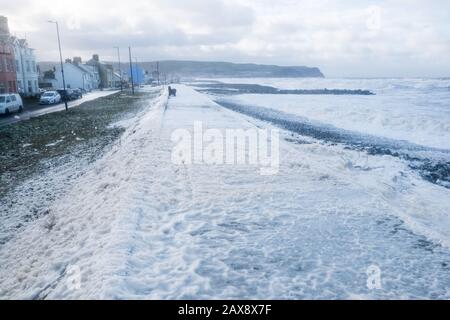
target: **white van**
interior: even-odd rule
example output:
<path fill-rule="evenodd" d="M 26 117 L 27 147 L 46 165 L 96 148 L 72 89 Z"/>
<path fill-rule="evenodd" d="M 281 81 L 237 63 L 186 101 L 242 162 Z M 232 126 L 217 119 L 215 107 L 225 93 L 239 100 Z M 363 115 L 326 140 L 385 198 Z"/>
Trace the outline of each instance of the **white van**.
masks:
<path fill-rule="evenodd" d="M 19 113 L 23 111 L 23 103 L 21 98 L 19 94 L 0 94 L 0 114 L 9 114 L 13 112 L 19 112 Z"/>

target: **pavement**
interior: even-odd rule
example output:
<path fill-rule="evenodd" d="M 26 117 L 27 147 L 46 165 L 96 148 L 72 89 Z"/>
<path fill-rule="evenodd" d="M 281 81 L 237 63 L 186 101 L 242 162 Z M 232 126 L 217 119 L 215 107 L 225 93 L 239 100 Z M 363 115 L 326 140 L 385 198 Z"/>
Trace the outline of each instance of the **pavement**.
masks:
<path fill-rule="evenodd" d="M 40 105 L 36 102 L 30 102 L 24 101 L 24 111 L 21 113 L 14 113 L 7 116 L 5 115 L 0 115 L 0 127 L 17 123 L 21 121 L 28 120 L 31 118 L 41 116 L 45 114 L 62 111 L 66 109 L 64 103 L 53 105 Z M 68 102 L 68 108 L 73 108 L 78 106 L 85 102 L 91 101 L 96 99 L 114 94 L 119 92 L 117 89 L 112 91 L 95 91 L 84 95 L 83 98 L 73 101 Z"/>

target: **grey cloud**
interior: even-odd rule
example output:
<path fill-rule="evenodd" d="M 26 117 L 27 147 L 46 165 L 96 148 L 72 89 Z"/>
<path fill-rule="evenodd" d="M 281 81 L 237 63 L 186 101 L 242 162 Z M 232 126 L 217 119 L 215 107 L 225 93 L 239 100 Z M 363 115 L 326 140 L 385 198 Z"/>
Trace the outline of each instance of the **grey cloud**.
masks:
<path fill-rule="evenodd" d="M 88 49 L 99 49 L 114 45 L 123 45 L 132 44 L 137 47 L 168 46 L 216 45 L 237 42 L 250 33 L 254 19 L 253 12 L 250 8 L 242 6 L 230 6 L 223 1 L 197 0 L 190 2 L 172 0 L 163 3 L 166 8 L 173 10 L 172 14 L 181 14 L 194 25 L 205 26 L 211 29 L 209 33 L 189 34 L 174 21 L 168 20 L 165 25 L 156 20 L 151 12 L 144 12 L 134 18 L 134 26 L 133 30 L 117 27 L 125 24 L 122 17 L 103 17 L 98 21 L 82 21 L 78 30 L 71 30 L 63 25 L 61 29 L 64 34 L 64 42 L 69 48 Z"/>
<path fill-rule="evenodd" d="M 447 17 L 450 6 L 448 1 L 432 0 L 428 1 L 412 0 L 407 5 L 401 0 L 387 0 L 377 3 L 383 11 L 380 30 L 368 30 L 366 23 L 366 9 L 375 3 L 369 0 L 342 2 L 322 0 L 308 1 L 280 0 L 276 1 L 228 0 L 135 0 L 128 3 L 116 0 L 80 0 L 80 6 L 72 10 L 81 16 L 79 28 L 68 28 L 65 23 L 71 11 L 55 0 L 42 0 L 46 3 L 27 0 L 19 0 L 2 5 L 2 14 L 8 15 L 17 26 L 18 35 L 27 35 L 40 60 L 57 59 L 54 27 L 44 22 L 49 19 L 60 20 L 64 55 L 68 57 L 75 55 L 89 56 L 94 52 L 114 58 L 112 47 L 133 45 L 135 54 L 144 60 L 165 59 L 196 59 L 267 63 L 284 65 L 307 64 L 324 68 L 325 73 L 333 75 L 354 75 L 364 69 L 364 75 L 408 75 L 423 72 L 421 65 L 434 65 L 429 75 L 450 75 L 450 22 Z"/>

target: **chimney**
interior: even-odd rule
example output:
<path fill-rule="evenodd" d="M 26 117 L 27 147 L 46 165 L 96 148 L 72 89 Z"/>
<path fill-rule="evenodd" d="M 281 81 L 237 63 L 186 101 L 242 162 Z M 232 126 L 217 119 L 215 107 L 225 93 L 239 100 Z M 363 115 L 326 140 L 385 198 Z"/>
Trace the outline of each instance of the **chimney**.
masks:
<path fill-rule="evenodd" d="M 0 17 L 0 38 L 6 39 L 4 38 L 9 38 L 10 34 L 8 25 L 8 21 L 7 17 L 1 16 Z"/>
<path fill-rule="evenodd" d="M 82 58 L 80 57 L 73 57 L 73 64 L 78 65 L 80 65 L 82 62 Z"/>

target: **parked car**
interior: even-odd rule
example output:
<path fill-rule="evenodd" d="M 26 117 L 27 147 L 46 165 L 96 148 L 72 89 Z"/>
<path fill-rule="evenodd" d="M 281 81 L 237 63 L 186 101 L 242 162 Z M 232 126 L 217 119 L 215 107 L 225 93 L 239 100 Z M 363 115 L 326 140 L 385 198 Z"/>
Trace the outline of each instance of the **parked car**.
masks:
<path fill-rule="evenodd" d="M 47 91 L 41 95 L 40 102 L 41 105 L 48 104 L 56 104 L 61 102 L 61 95 L 56 91 Z"/>
<path fill-rule="evenodd" d="M 83 93 L 82 90 L 77 88 L 78 89 L 74 89 L 73 92 L 73 94 L 75 98 L 75 99 L 79 99 L 83 97 Z"/>
<path fill-rule="evenodd" d="M 21 98 L 19 94 L 1 94 L 0 97 L 0 114 L 9 114 L 12 112 L 19 112 L 19 113 L 23 111 L 23 103 Z"/>
<path fill-rule="evenodd" d="M 57 91 L 61 97 L 61 100 L 64 101 L 69 101 L 74 100 L 76 99 L 76 95 L 75 95 L 73 90 L 72 89 L 68 89 L 64 90 L 64 89 L 57 90 Z"/>

